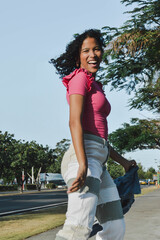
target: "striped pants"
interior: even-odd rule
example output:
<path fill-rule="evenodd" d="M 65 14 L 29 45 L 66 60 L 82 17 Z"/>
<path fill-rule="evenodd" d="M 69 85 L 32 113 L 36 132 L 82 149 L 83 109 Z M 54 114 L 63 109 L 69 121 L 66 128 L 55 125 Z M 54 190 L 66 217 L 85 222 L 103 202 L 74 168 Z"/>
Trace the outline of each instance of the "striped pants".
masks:
<path fill-rule="evenodd" d="M 103 170 L 103 165 L 107 158 L 108 154 L 108 148 L 105 140 L 101 138 L 94 135 L 89 134 L 85 134 L 84 138 L 85 152 L 87 157 L 88 163 L 88 168 L 87 177 L 84 185 L 79 191 L 72 193 L 68 194 L 68 207 L 66 215 L 66 220 L 62 229 L 57 233 L 56 240 L 84 240 L 88 239 L 95 219 L 95 216 L 103 228 L 103 230 L 97 233 L 96 240 L 123 240 L 125 229 L 125 225 L 120 200 L 116 186 L 114 183 L 107 170 Z M 68 150 L 65 154 L 63 158 L 61 167 L 62 175 L 69 188 L 71 186 L 77 175 L 77 171 L 79 166 L 77 161 L 76 156 L 73 145 L 71 144 Z"/>

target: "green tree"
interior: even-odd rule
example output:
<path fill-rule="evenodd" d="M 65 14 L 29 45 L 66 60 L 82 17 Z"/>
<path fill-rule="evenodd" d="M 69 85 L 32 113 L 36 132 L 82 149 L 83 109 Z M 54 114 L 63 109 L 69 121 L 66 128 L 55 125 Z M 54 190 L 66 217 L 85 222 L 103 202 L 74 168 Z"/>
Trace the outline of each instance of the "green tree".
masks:
<path fill-rule="evenodd" d="M 138 163 L 138 167 L 139 167 L 138 171 L 138 175 L 139 179 L 146 179 L 146 173 L 143 166 L 142 167 L 141 163 Z"/>
<path fill-rule="evenodd" d="M 127 6 L 134 5 L 133 10 L 125 12 L 130 14 L 129 20 L 124 23 L 122 27 L 118 28 L 106 26 L 102 29 L 106 44 L 106 48 L 103 59 L 104 61 L 102 76 L 101 81 L 105 84 L 111 83 L 111 90 L 116 89 L 118 90 L 125 89 L 128 94 L 133 93 L 134 97 L 129 102 L 130 108 L 136 108 L 140 110 L 146 109 L 158 113 L 160 112 L 160 0 L 122 0 L 121 2 Z M 115 148 L 119 151 L 123 152 L 130 151 L 137 149 L 153 149 L 155 148 L 160 149 L 160 119 L 150 120 L 131 119 L 131 124 L 124 123 L 122 128 L 118 129 L 109 136 L 110 140 Z"/>
<path fill-rule="evenodd" d="M 10 133 L 6 132 L 3 134 L 0 130 L 0 178 L 3 178 L 5 182 L 12 181 L 14 180 L 14 176 L 15 177 L 11 167 L 11 163 L 13 159 L 14 159 L 16 154 L 16 150 L 15 146 L 17 145 L 17 141 L 13 138 L 15 136 L 12 134 L 8 134 Z"/>
<path fill-rule="evenodd" d="M 132 110 L 134 108 L 141 110 L 145 109 L 150 111 L 150 110 L 154 112 L 155 113 L 160 113 L 160 80 L 158 79 L 157 78 L 157 82 L 148 84 L 148 86 L 141 88 L 138 89 L 135 94 L 134 98 L 133 98 L 129 100 L 129 104 Z"/>
<path fill-rule="evenodd" d="M 68 139 L 62 139 L 61 141 L 56 144 L 56 148 L 54 150 L 55 160 L 54 164 L 53 164 L 49 167 L 47 169 L 48 172 L 59 173 L 61 172 L 61 162 L 64 154 L 67 150 L 68 149 L 70 144 L 70 140 Z"/>
<path fill-rule="evenodd" d="M 44 147 L 43 145 L 40 145 L 33 141 L 30 142 L 20 143 L 19 144 L 17 148 L 17 156 L 15 160 L 14 161 L 13 160 L 11 165 L 17 179 L 17 180 L 19 184 L 21 180 L 22 170 L 24 170 L 25 178 L 26 182 L 28 179 L 28 172 L 30 175 L 31 171 L 31 168 L 34 167 L 34 173 L 36 177 L 40 168 L 41 168 L 41 171 L 46 172 L 48 166 L 49 166 L 54 163 L 55 156 L 54 155 L 54 150 L 50 149 L 49 148 L 48 146 Z"/>
<path fill-rule="evenodd" d="M 136 7 L 132 11 L 128 11 L 131 15 L 130 19 L 125 22 L 123 26 L 119 28 L 115 28 L 107 26 L 103 28 L 104 35 L 107 47 L 104 56 L 104 64 L 105 62 L 104 73 L 105 77 L 104 84 L 111 82 L 112 87 L 118 89 L 125 89 L 129 93 L 134 90 L 137 94 L 131 103 L 131 107 L 142 109 L 145 105 L 154 110 L 159 111 L 160 101 L 160 30 L 160 0 L 122 0 L 121 2 L 128 6 L 136 3 Z M 141 101 L 143 98 L 143 104 Z"/>
<path fill-rule="evenodd" d="M 116 163 L 110 158 L 107 160 L 107 169 L 113 179 L 115 179 L 119 177 L 124 175 L 125 172 L 123 167 L 120 165 Z"/>
<path fill-rule="evenodd" d="M 153 174 L 156 174 L 157 173 L 155 169 L 152 167 L 151 167 L 147 170 Z"/>
<path fill-rule="evenodd" d="M 14 135 L 7 132 L 4 133 L 0 132 L 0 178 L 4 179 L 6 183 L 11 182 L 16 178 L 19 185 L 21 183 L 22 175 L 22 170 L 24 170 L 25 176 L 25 180 L 27 181 L 32 167 L 34 167 L 35 174 L 36 176 L 40 168 L 45 172 L 49 166 L 51 166 L 54 162 L 55 158 L 54 151 L 55 150 L 51 149 L 47 146 L 40 145 L 33 141 L 29 142 L 25 142 L 20 140 L 16 140 L 14 139 Z"/>
<path fill-rule="evenodd" d="M 146 175 L 146 179 L 153 179 L 153 174 L 156 174 L 157 173 L 155 169 L 152 167 L 151 167 L 147 170 Z"/>
<path fill-rule="evenodd" d="M 118 129 L 110 134 L 109 135 L 109 139 L 112 144 L 115 148 L 118 151 L 122 153 L 132 151 L 138 149 L 142 150 L 143 149 L 160 149 L 160 125 L 158 121 L 156 120 L 149 120 L 151 121 L 146 120 L 142 120 L 135 118 L 131 120 L 131 124 L 125 123 L 124 122 L 123 127 Z"/>

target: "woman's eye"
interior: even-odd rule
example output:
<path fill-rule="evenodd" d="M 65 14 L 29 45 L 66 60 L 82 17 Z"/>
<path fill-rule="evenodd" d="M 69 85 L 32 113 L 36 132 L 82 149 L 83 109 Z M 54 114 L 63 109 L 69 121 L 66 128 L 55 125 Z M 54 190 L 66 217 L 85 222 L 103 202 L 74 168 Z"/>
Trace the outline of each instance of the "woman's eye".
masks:
<path fill-rule="evenodd" d="M 86 49 L 86 50 L 81 51 L 84 52 L 85 52 L 85 53 L 90 51 Z"/>

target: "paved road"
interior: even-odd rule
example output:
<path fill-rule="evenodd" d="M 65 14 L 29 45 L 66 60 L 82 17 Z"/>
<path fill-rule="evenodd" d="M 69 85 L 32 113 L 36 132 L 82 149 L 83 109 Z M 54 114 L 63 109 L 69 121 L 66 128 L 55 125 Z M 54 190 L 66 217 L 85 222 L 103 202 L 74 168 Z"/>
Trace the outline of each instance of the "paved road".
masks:
<path fill-rule="evenodd" d="M 132 207 L 129 212 L 125 215 L 126 226 L 126 230 L 125 239 L 123 240 L 148 240 L 152 239 L 155 240 L 159 240 L 160 238 L 160 189 L 156 190 L 143 196 L 136 198 L 134 205 Z M 46 232 L 33 237 L 27 238 L 27 240 L 51 240 L 55 239 L 55 236 L 57 232 L 61 227 Z M 95 236 L 89 239 L 91 240 L 95 240 Z"/>
<path fill-rule="evenodd" d="M 43 206 L 56 203 L 65 202 L 67 201 L 67 195 L 65 190 L 53 190 L 55 191 L 42 192 L 44 191 L 40 192 L 27 194 L 23 194 L 4 196 L 0 196 L 0 214 L 3 213 L 11 211 L 26 209 L 30 208 Z"/>

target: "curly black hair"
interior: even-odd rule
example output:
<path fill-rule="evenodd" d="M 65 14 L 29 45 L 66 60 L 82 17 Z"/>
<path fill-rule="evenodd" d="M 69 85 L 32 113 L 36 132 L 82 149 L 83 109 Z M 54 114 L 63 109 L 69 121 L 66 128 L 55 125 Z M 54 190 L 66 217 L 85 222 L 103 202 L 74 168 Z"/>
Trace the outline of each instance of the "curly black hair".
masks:
<path fill-rule="evenodd" d="M 54 65 L 57 71 L 56 73 L 60 75 L 60 77 L 63 77 L 69 74 L 77 68 L 78 68 L 77 63 L 79 56 L 80 50 L 84 40 L 88 37 L 95 38 L 98 44 L 101 49 L 102 53 L 104 52 L 105 43 L 101 33 L 100 30 L 94 29 L 88 29 L 90 30 L 86 30 L 81 34 L 75 34 L 74 36 L 74 40 L 69 43 L 66 47 L 66 49 L 65 53 L 61 54 L 57 59 L 51 59 L 50 62 L 51 63 Z"/>

